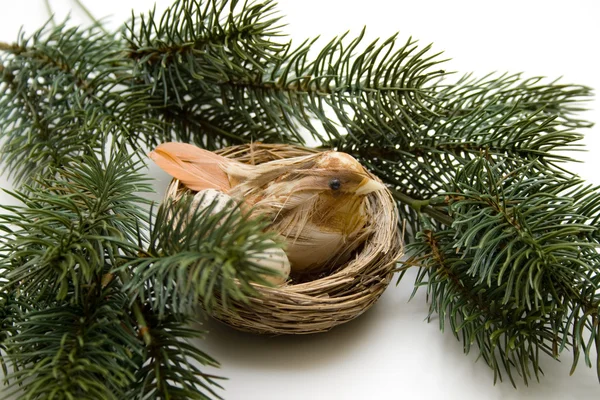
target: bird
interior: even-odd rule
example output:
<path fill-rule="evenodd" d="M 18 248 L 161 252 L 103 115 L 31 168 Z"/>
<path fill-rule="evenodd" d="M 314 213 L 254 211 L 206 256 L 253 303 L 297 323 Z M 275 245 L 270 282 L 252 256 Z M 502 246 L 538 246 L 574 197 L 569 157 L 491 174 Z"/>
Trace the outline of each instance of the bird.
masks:
<path fill-rule="evenodd" d="M 382 183 L 372 178 L 361 164 L 349 154 L 331 150 L 303 156 L 271 161 L 256 165 L 245 164 L 187 143 L 167 142 L 159 145 L 148 155 L 158 166 L 190 190 L 196 192 L 207 189 L 216 189 L 230 196 L 249 210 L 251 217 L 259 215 L 268 219 L 268 230 L 276 231 L 283 239 L 285 252 L 290 262 L 293 274 L 316 273 L 346 261 L 371 233 L 368 222 L 368 195 L 386 189 Z"/>

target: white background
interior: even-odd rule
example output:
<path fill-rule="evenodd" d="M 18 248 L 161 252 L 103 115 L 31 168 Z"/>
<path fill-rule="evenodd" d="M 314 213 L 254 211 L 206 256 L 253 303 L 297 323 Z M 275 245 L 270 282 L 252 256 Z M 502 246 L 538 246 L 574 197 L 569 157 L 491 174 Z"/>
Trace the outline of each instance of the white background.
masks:
<path fill-rule="evenodd" d="M 546 357 L 542 363 L 545 373 L 540 383 L 532 382 L 528 388 L 521 383 L 516 390 L 507 381 L 493 385 L 493 373 L 482 361 L 476 362 L 476 354 L 463 355 L 461 345 L 449 332 L 439 333 L 438 321 L 426 322 L 427 306 L 422 293 L 408 303 L 414 273 L 396 287 L 392 284 L 375 307 L 357 320 L 323 334 L 300 337 L 261 337 L 240 333 L 210 321 L 205 325 L 211 332 L 200 346 L 222 363 L 222 369 L 214 372 L 228 377 L 223 395 L 226 399 L 276 400 L 281 399 L 398 399 L 402 398 L 439 399 L 596 399 L 600 388 L 594 371 L 580 363 L 574 376 L 569 377 L 570 354 L 563 354 L 561 364 Z M 579 83 L 600 89 L 599 47 L 600 31 L 600 1 L 513 1 L 491 2 L 469 1 L 416 1 L 406 2 L 386 0 L 351 1 L 335 0 L 281 0 L 279 7 L 289 25 L 285 29 L 297 41 L 320 34 L 324 41 L 346 30 L 357 33 L 366 25 L 368 38 L 385 37 L 399 31 L 401 40 L 411 35 L 424 45 L 433 42 L 435 49 L 452 59 L 445 69 L 474 73 L 480 76 L 493 71 L 525 72 L 526 76 L 540 75 L 556 78 L 562 76 L 565 83 Z M 43 0 L 0 0 L 0 41 L 13 41 L 22 24 L 29 33 L 42 24 L 47 16 Z M 152 2 L 140 0 L 84 0 L 97 17 L 111 16 L 111 26 L 115 26 L 129 16 L 133 7 L 138 13 L 152 7 Z M 588 152 L 575 155 L 586 162 L 571 167 L 590 182 L 600 184 L 600 128 L 585 131 Z M 49 0 L 60 19 L 72 10 L 73 22 L 84 22 L 86 17 L 76 8 L 74 0 Z M 586 118 L 600 123 L 599 104 L 596 100 L 590 103 Z M 159 178 L 156 190 L 164 190 L 165 176 L 154 170 L 150 174 Z M 0 203 L 13 202 L 6 194 L 1 193 Z M 170 4 L 169 0 L 156 2 L 159 10 Z M 5 178 L 0 178 L 2 188 L 11 188 Z"/>

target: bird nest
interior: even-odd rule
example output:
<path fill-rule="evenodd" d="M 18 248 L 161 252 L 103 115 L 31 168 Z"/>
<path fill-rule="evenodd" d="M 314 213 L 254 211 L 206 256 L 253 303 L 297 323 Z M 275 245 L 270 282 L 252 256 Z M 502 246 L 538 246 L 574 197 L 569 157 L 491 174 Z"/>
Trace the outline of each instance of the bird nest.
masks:
<path fill-rule="evenodd" d="M 284 285 L 276 287 L 268 287 L 256 284 L 257 296 L 250 298 L 248 303 L 229 300 L 226 309 L 219 302 L 211 314 L 215 318 L 239 330 L 263 334 L 305 334 L 323 332 L 359 316 L 374 304 L 386 288 L 392 277 L 397 259 L 402 255 L 402 246 L 396 205 L 388 190 L 370 193 L 367 198 L 368 225 L 372 233 L 363 244 L 347 262 L 329 269 L 329 273 L 309 281 L 288 280 Z M 275 160 L 314 154 L 316 150 L 287 145 L 272 145 L 255 143 L 251 145 L 244 145 L 225 148 L 216 152 L 221 155 L 247 164 L 258 164 Z M 178 180 L 172 180 L 166 194 L 166 200 L 176 200 L 190 190 L 181 185 Z M 373 175 L 369 174 L 373 179 L 380 180 Z"/>

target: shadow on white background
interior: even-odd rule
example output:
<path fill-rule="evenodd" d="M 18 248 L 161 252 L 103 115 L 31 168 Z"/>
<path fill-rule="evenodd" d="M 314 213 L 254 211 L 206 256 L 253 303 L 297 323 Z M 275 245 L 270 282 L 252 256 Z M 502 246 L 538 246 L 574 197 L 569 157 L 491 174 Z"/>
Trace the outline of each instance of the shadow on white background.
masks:
<path fill-rule="evenodd" d="M 595 371 L 580 363 L 574 376 L 569 376 L 571 354 L 562 354 L 562 364 L 548 357 L 542 357 L 542 367 L 546 374 L 538 384 L 534 379 L 527 388 L 517 376 L 517 389 L 513 388 L 508 379 L 493 385 L 493 372 L 482 360 L 476 361 L 477 349 L 473 348 L 468 356 L 463 355 L 462 346 L 449 331 L 440 334 L 437 318 L 428 323 L 424 319 L 428 310 L 423 291 L 407 304 L 415 274 L 411 271 L 397 288 L 393 282 L 376 305 L 362 316 L 327 333 L 307 336 L 261 336 L 240 332 L 213 320 L 208 320 L 202 327 L 210 331 L 205 340 L 199 343 L 202 348 L 221 362 L 223 369 L 211 372 L 228 377 L 223 383 L 226 399 L 270 400 L 283 399 L 398 399 L 408 397 L 422 399 L 592 399 L 599 388 Z"/>

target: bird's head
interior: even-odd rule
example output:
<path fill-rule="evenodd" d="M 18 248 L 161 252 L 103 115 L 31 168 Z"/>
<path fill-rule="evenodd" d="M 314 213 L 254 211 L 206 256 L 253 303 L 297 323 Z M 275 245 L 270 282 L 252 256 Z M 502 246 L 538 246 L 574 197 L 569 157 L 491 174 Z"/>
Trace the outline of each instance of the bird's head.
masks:
<path fill-rule="evenodd" d="M 274 214 L 273 222 L 285 224 L 280 228 L 288 234 L 302 232 L 309 222 L 323 230 L 340 233 L 349 234 L 362 228 L 365 223 L 365 214 L 366 196 L 385 189 L 384 185 L 371 177 L 358 161 L 351 156 L 341 152 L 330 151 L 307 156 L 280 160 L 258 165 L 254 177 L 233 188 L 232 193 L 240 193 L 255 209 L 257 213 Z"/>
<path fill-rule="evenodd" d="M 315 162 L 309 168 L 305 168 L 296 171 L 298 180 L 296 182 L 295 189 L 305 191 L 316 191 L 334 196 L 347 195 L 364 196 L 370 193 L 385 189 L 383 184 L 371 178 L 367 172 L 357 160 L 351 156 L 345 153 L 334 151 L 327 151 L 315 156 L 313 160 Z"/>

